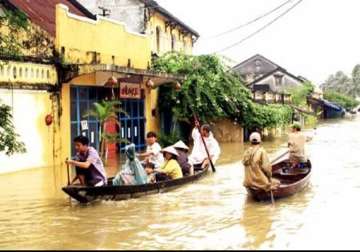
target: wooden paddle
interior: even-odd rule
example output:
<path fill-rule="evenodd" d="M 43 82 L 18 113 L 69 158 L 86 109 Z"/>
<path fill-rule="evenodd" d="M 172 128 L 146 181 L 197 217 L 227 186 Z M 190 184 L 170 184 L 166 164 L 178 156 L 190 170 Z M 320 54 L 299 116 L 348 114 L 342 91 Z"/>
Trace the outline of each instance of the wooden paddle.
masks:
<path fill-rule="evenodd" d="M 210 164 L 211 167 L 213 172 L 215 173 L 216 171 L 215 167 L 210 156 L 206 143 L 201 133 L 201 128 L 200 123 L 196 115 L 194 113 L 194 118 L 197 125 L 197 128 L 199 132 L 203 143 L 209 160 Z"/>
<path fill-rule="evenodd" d="M 70 159 L 66 158 L 67 169 L 67 173 L 68 183 L 68 187 L 70 184 L 70 175 L 69 168 L 70 170 L 69 165 L 67 162 L 69 160 Z"/>
<path fill-rule="evenodd" d="M 271 162 L 272 166 L 273 165 L 282 158 L 288 154 L 289 154 L 289 150 L 286 151 L 286 152 L 281 155 Z"/>

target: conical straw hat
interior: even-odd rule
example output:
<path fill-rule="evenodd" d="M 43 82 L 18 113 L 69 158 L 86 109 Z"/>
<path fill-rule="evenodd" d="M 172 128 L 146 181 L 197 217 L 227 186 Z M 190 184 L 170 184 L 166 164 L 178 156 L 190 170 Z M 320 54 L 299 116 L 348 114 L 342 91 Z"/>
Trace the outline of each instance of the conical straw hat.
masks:
<path fill-rule="evenodd" d="M 181 141 L 179 141 L 173 145 L 174 148 L 185 149 L 185 150 L 189 150 L 189 148 L 184 142 L 180 140 Z"/>
<path fill-rule="evenodd" d="M 160 152 L 164 153 L 166 152 L 172 154 L 176 156 L 179 156 L 178 152 L 176 150 L 173 146 L 170 146 L 165 148 Z"/>

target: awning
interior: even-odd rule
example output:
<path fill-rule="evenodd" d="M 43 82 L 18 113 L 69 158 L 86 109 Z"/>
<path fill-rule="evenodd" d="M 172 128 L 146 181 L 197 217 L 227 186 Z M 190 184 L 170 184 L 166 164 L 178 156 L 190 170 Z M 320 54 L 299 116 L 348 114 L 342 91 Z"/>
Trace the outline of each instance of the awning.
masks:
<path fill-rule="evenodd" d="M 145 83 L 150 79 L 154 84 L 154 88 L 165 84 L 176 83 L 180 83 L 185 80 L 185 77 L 181 75 L 174 75 L 165 73 L 161 73 L 149 70 L 137 69 L 118 66 L 114 65 L 98 64 L 91 64 L 87 65 L 72 65 L 66 75 L 64 81 L 74 85 L 81 84 L 79 85 L 89 84 L 99 86 L 105 86 L 109 79 L 109 78 L 113 77 L 119 80 L 124 79 L 129 79 L 136 80 L 140 83 Z M 89 81 L 92 83 L 84 83 L 84 81 Z"/>

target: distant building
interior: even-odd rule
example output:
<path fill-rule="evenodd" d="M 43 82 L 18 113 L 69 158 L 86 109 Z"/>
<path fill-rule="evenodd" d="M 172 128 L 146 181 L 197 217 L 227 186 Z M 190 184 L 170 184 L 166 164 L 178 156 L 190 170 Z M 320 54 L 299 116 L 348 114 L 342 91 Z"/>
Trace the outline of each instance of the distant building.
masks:
<path fill-rule="evenodd" d="M 296 76 L 290 73 L 282 67 L 278 65 L 261 55 L 257 54 L 235 66 L 233 69 L 251 90 L 254 96 L 254 100 L 260 103 L 289 103 L 291 100 L 290 95 L 288 91 L 293 88 L 302 85 L 306 80 L 304 77 Z"/>

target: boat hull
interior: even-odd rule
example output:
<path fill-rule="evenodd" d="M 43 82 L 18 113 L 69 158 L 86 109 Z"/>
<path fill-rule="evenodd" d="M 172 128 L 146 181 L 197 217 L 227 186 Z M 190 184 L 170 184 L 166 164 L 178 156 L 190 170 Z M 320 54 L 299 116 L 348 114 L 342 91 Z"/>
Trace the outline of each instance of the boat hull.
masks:
<path fill-rule="evenodd" d="M 198 173 L 193 176 L 186 177 L 179 179 L 175 180 L 171 180 L 153 184 L 138 185 L 130 186 L 112 186 L 112 179 L 109 179 L 109 185 L 101 187 L 89 187 L 73 185 L 61 188 L 62 190 L 72 198 L 76 200 L 81 203 L 88 203 L 97 200 L 111 200 L 116 201 L 142 197 L 148 195 L 162 193 L 174 190 L 187 184 L 190 184 L 204 177 L 208 174 L 208 170 L 206 170 Z"/>
<path fill-rule="evenodd" d="M 273 166 L 273 178 L 280 180 L 280 187 L 272 191 L 274 199 L 278 199 L 288 197 L 293 195 L 305 189 L 309 185 L 312 171 L 311 165 L 310 161 L 307 169 L 302 172 L 293 173 L 289 173 L 283 172 L 281 168 L 284 167 L 285 162 L 278 164 Z M 259 201 L 267 201 L 271 200 L 271 193 L 263 190 L 258 190 L 251 188 L 247 188 L 248 193 L 254 200 Z"/>

